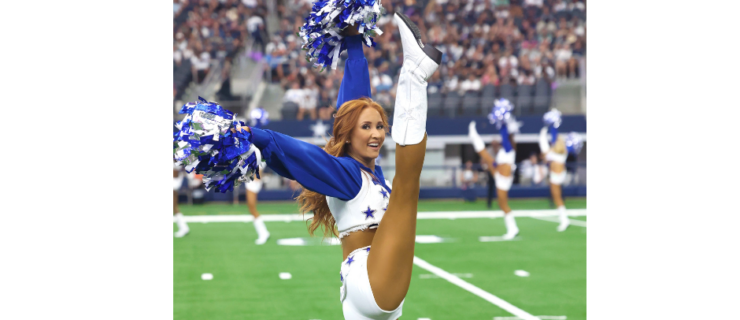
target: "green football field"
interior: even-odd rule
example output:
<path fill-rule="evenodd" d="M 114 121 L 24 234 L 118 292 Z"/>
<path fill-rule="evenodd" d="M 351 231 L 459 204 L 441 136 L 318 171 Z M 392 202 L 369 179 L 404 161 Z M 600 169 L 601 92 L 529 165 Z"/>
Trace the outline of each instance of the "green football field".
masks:
<path fill-rule="evenodd" d="M 426 264 L 415 264 L 410 288 L 404 304 L 402 319 L 475 319 L 514 320 L 513 308 L 544 319 L 586 319 L 586 215 L 571 217 L 575 221 L 566 232 L 558 233 L 555 217 L 517 217 L 520 235 L 512 241 L 496 241 L 506 231 L 501 218 L 418 219 L 415 256 Z M 266 221 L 271 237 L 265 245 L 255 246 L 256 233 L 252 223 L 238 222 L 189 223 L 191 231 L 188 236 L 174 240 L 174 319 L 343 319 L 339 297 L 340 280 L 338 276 L 342 255 L 340 246 L 323 243 L 320 237 L 309 238 L 304 221 Z M 444 211 L 486 211 L 485 200 L 474 203 L 455 201 L 420 201 L 419 212 Z M 184 215 L 247 215 L 246 204 L 236 206 L 229 204 L 212 204 L 197 206 L 180 206 Z M 258 208 L 263 215 L 297 213 L 297 204 L 289 202 L 277 203 L 259 203 Z M 510 203 L 513 210 L 552 210 L 547 199 L 516 199 Z M 565 199 L 568 209 L 586 209 L 586 198 Z M 280 239 L 300 240 L 303 245 L 277 245 Z M 202 280 L 203 273 L 213 274 L 211 280 Z M 290 275 L 290 279 L 281 279 L 280 274 Z"/>

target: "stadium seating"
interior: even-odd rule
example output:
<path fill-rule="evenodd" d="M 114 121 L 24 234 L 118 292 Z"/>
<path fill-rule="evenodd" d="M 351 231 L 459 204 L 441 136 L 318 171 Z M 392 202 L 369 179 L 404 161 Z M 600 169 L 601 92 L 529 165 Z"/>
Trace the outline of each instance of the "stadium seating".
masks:
<path fill-rule="evenodd" d="M 515 114 L 518 116 L 528 115 L 532 114 L 533 100 L 533 95 L 532 97 L 533 89 L 533 85 L 519 85 L 517 89 L 517 97 L 515 103 Z"/>
<path fill-rule="evenodd" d="M 458 114 L 458 109 L 461 103 L 462 97 L 458 92 L 451 92 L 447 94 L 447 95 L 444 101 L 443 108 L 444 115 L 447 117 L 452 118 L 456 117 Z"/>
<path fill-rule="evenodd" d="M 442 109 L 444 100 L 442 95 L 438 92 L 427 95 L 428 109 L 427 113 L 428 117 L 432 117 L 433 118 L 442 116 Z"/>
<path fill-rule="evenodd" d="M 481 99 L 478 95 L 478 92 L 471 91 L 466 93 L 463 98 L 462 105 L 462 116 L 471 116 L 480 115 L 480 103 Z"/>
<path fill-rule="evenodd" d="M 549 109 L 551 100 L 551 90 L 550 85 L 547 81 L 543 79 L 539 79 L 535 84 L 535 88 L 533 106 L 533 114 L 543 114 Z"/>
<path fill-rule="evenodd" d="M 499 98 L 504 98 L 509 100 L 510 101 L 514 102 L 515 94 L 515 87 L 509 84 L 501 84 L 499 87 Z"/>

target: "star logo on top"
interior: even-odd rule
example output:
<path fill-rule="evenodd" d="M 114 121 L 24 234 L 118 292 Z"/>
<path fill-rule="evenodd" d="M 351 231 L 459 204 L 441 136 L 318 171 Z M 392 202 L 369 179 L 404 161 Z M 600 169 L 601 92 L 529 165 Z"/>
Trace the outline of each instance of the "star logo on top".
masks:
<path fill-rule="evenodd" d="M 318 138 L 322 138 L 326 136 L 327 136 L 327 132 L 330 127 L 329 126 L 324 124 L 322 120 L 318 120 L 315 124 L 310 126 L 311 129 L 313 133 L 313 137 Z"/>

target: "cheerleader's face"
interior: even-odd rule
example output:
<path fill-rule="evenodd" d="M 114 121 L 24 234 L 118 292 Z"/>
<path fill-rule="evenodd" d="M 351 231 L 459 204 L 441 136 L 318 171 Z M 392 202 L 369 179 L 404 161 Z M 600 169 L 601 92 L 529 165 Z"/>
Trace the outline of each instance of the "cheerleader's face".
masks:
<path fill-rule="evenodd" d="M 377 158 L 384 142 L 386 129 L 381 117 L 378 111 L 372 108 L 365 108 L 361 113 L 357 123 L 352 131 L 350 141 L 349 155 L 363 163 L 374 163 L 375 158 Z"/>

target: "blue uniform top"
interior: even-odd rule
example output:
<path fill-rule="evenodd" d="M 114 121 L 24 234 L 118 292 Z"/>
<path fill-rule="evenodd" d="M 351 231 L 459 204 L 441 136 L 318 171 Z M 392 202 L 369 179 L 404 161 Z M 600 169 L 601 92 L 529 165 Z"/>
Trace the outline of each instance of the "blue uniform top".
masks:
<path fill-rule="evenodd" d="M 510 153 L 513 149 L 513 147 L 510 141 L 508 129 L 506 123 L 507 122 L 503 122 L 500 129 L 500 133 L 502 137 L 502 145 L 505 151 Z"/>
<path fill-rule="evenodd" d="M 373 175 L 384 188 L 390 192 L 390 188 L 386 185 L 384 176 L 380 166 L 375 166 L 375 172 L 365 166 L 349 156 L 336 157 L 329 154 L 319 147 L 271 130 L 266 130 L 251 128 L 253 136 L 253 142 L 260 150 L 268 166 L 278 174 L 289 179 L 295 180 L 309 190 L 328 196 L 347 201 L 356 197 L 362 185 L 361 169 Z"/>
<path fill-rule="evenodd" d="M 347 46 L 348 58 L 345 63 L 344 73 L 338 94 L 336 108 L 339 109 L 343 103 L 364 97 L 372 98 L 371 91 L 368 64 L 363 52 L 363 47 L 362 43 L 363 39 L 362 35 L 357 35 L 343 38 Z"/>

